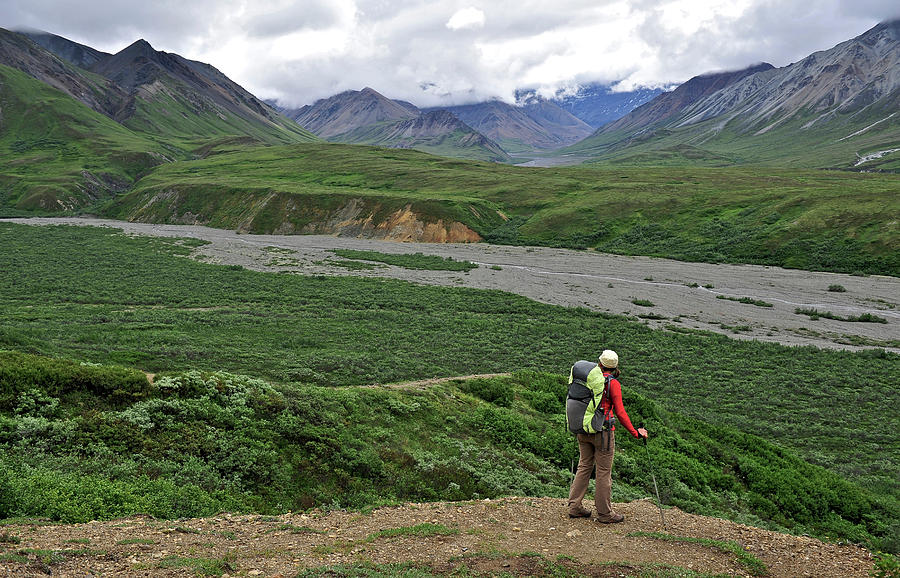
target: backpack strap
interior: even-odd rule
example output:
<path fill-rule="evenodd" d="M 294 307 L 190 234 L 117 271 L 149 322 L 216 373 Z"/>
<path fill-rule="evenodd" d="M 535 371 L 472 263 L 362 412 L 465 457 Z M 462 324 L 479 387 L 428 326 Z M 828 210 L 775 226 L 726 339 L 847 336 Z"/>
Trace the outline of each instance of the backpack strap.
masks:
<path fill-rule="evenodd" d="M 604 387 L 599 404 L 602 410 L 602 401 L 605 396 L 609 400 L 610 406 L 608 411 L 604 410 L 603 417 L 604 417 L 603 430 L 611 430 L 616 418 L 615 417 L 613 404 L 609 390 L 611 380 L 615 378 L 610 374 L 604 376 L 605 380 Z"/>

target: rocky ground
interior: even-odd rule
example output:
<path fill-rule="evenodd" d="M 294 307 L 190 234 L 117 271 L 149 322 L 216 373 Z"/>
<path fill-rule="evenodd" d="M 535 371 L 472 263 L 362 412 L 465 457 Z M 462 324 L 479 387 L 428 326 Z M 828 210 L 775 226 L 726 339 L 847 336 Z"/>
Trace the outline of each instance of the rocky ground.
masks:
<path fill-rule="evenodd" d="M 586 519 L 568 519 L 564 500 L 549 498 L 511 498 L 466 502 L 414 504 L 380 508 L 368 513 L 337 511 L 271 516 L 221 514 L 211 518 L 165 521 L 141 516 L 112 521 L 70 525 L 15 524 L 0 530 L 0 576 L 190 576 L 199 574 L 237 576 L 294 576 L 307 569 L 342 565 L 412 563 L 434 572 L 470 575 L 549 575 L 548 561 L 581 576 L 686 576 L 695 573 L 732 576 L 762 575 L 792 577 L 867 576 L 873 563 L 869 552 L 857 546 L 829 544 L 812 538 L 790 536 L 725 521 L 688 514 L 676 509 L 665 509 L 665 529 L 655 502 L 644 500 L 614 506 L 627 517 L 622 524 L 606 525 Z M 641 535 L 653 532 L 680 538 L 708 539 L 716 543 L 687 542 Z M 749 561 L 724 547 L 736 543 Z M 347 575 L 334 571 L 330 576 Z"/>
<path fill-rule="evenodd" d="M 854 349 L 877 347 L 900 353 L 900 280 L 892 277 L 843 275 L 758 266 L 691 263 L 655 258 L 618 256 L 587 251 L 480 244 L 415 244 L 341 237 L 250 235 L 199 226 L 146 224 L 92 219 L 14 219 L 29 224 L 68 223 L 122 228 L 130 234 L 199 238 L 211 242 L 198 250 L 197 258 L 208 262 L 239 265 L 256 270 L 294 272 L 304 274 L 355 275 L 398 278 L 418 283 L 497 289 L 519 294 L 543 302 L 630 316 L 655 328 L 685 330 L 699 329 L 727 334 L 731 337 L 826 348 Z M 475 262 L 481 266 L 468 272 L 425 271 L 385 266 L 363 271 L 347 269 L 332 249 L 357 249 L 393 253 L 422 253 Z M 868 313 L 883 319 L 888 323 L 852 322 L 821 318 L 815 320 L 795 312 L 799 308 L 814 309 L 846 318 Z M 842 292 L 828 291 L 833 285 L 846 289 Z"/>

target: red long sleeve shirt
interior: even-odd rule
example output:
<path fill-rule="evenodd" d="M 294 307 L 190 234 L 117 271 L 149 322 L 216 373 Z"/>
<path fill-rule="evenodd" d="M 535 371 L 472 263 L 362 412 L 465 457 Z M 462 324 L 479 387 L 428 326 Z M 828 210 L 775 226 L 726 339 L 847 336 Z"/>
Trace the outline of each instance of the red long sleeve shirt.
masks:
<path fill-rule="evenodd" d="M 611 410 L 626 429 L 636 438 L 640 437 L 637 431 L 632 424 L 629 417 L 626 412 L 622 401 L 621 386 L 617 379 L 613 378 L 609 382 L 609 396 L 604 396 L 601 405 L 604 417 L 608 418 Z M 604 376 L 609 375 L 605 371 Z"/>

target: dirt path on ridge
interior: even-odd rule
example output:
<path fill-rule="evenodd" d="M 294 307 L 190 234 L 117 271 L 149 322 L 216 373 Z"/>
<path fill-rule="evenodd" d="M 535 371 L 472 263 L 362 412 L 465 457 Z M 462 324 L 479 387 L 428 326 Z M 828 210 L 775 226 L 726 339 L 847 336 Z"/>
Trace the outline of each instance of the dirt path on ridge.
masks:
<path fill-rule="evenodd" d="M 481 244 L 418 244 L 327 236 L 245 235 L 232 231 L 192 225 L 163 225 L 80 218 L 0 219 L 31 225 L 68 224 L 117 227 L 129 234 L 197 238 L 211 242 L 197 250 L 196 258 L 205 262 L 240 265 L 252 270 L 292 272 L 302 274 L 350 275 L 397 278 L 423 284 L 498 289 L 548 303 L 626 315 L 655 328 L 699 329 L 723 333 L 738 339 L 754 339 L 790 345 L 812 345 L 822 348 L 854 349 L 877 347 L 900 353 L 900 279 L 883 276 L 860 276 L 792 270 L 764 266 L 691 263 L 656 258 L 619 256 L 588 251 Z M 333 249 L 355 249 L 394 253 L 419 253 L 475 262 L 480 266 L 468 272 L 424 271 L 377 264 L 372 270 L 349 270 L 334 253 Z M 823 318 L 815 320 L 795 312 L 799 308 L 815 309 L 846 318 L 867 313 L 885 319 L 887 323 L 850 322 Z M 828 291 L 830 286 L 843 286 L 844 292 Z"/>
<path fill-rule="evenodd" d="M 363 563 L 383 564 L 413 562 L 445 575 L 467 566 L 467 575 L 542 575 L 541 559 L 564 565 L 580 576 L 637 576 L 651 564 L 663 564 L 701 573 L 732 576 L 750 576 L 752 569 L 738 561 L 736 554 L 711 546 L 633 535 L 637 532 L 662 532 L 657 506 L 647 499 L 613 506 L 627 517 L 622 524 L 606 525 L 584 519 L 568 519 L 564 498 L 506 498 L 463 502 L 410 504 L 379 508 L 369 513 L 338 511 L 272 516 L 220 514 L 211 518 L 165 521 L 141 515 L 113 521 L 70 525 L 15 524 L 2 528 L 6 536 L 20 540 L 18 544 L 0 542 L 0 576 L 196 576 L 205 568 L 217 568 L 227 576 L 293 577 L 306 568 Z M 744 551 L 762 561 L 770 577 L 866 577 L 874 565 L 870 552 L 857 546 L 830 544 L 811 538 L 784 535 L 720 519 L 697 516 L 674 509 L 665 510 L 666 533 L 673 536 L 736 542 Z M 423 524 L 434 531 L 431 536 L 409 535 L 410 529 Z"/>

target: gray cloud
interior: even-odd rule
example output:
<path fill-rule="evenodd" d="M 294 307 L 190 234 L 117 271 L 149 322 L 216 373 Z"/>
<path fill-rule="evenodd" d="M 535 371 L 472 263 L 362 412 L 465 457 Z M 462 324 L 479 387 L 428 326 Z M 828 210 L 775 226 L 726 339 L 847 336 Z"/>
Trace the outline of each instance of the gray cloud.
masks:
<path fill-rule="evenodd" d="M 854 37 L 880 21 L 900 16 L 897 0 L 741 0 L 692 3 L 681 0 L 499 0 L 283 0 L 259 4 L 240 0 L 158 0 L 154 2 L 131 0 L 83 0 L 77 3 L 62 3 L 57 0 L 4 0 L 0 6 L 0 26 L 9 28 L 28 26 L 49 31 L 105 51 L 116 51 L 142 37 L 158 48 L 210 63 L 259 96 L 278 98 L 291 105 L 302 105 L 344 90 L 370 86 L 390 97 L 406 99 L 421 106 L 467 102 L 494 97 L 510 99 L 517 88 L 535 88 L 547 93 L 580 83 L 625 81 L 624 86 L 673 84 L 706 72 L 742 68 L 764 60 L 779 67 Z M 446 26 L 452 15 L 469 8 L 484 13 L 484 24 L 452 30 Z"/>
<path fill-rule="evenodd" d="M 251 36 L 265 37 L 280 36 L 308 29 L 326 29 L 339 24 L 340 20 L 340 15 L 334 4 L 326 0 L 317 2 L 309 1 L 287 5 L 274 10 L 268 10 L 248 17 L 244 29 Z"/>

